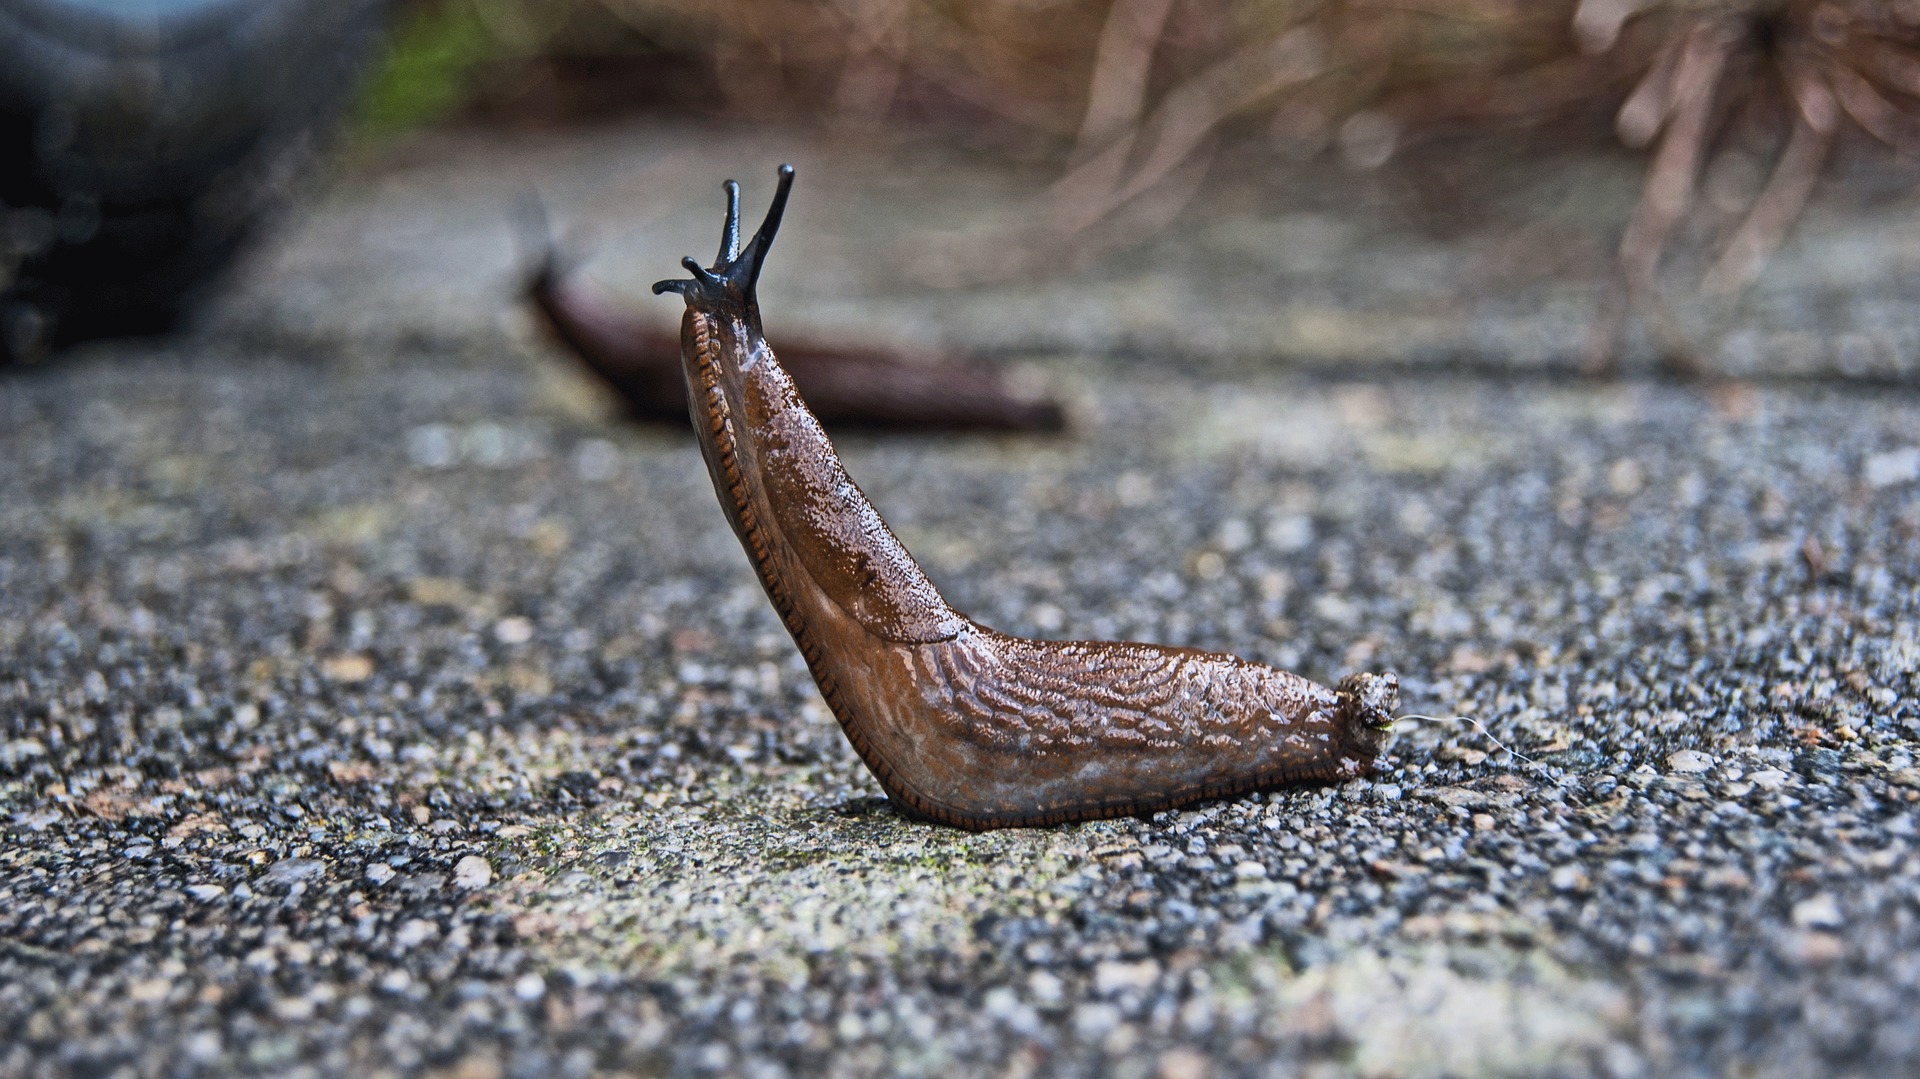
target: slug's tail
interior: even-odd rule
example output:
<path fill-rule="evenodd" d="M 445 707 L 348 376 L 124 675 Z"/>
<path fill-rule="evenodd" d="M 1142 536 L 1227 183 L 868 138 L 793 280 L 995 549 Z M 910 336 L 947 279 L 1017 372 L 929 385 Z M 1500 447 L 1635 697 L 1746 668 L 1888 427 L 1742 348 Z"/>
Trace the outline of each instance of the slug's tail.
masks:
<path fill-rule="evenodd" d="M 693 275 L 691 279 L 672 279 L 656 282 L 651 288 L 656 295 L 674 291 L 686 298 L 690 306 L 719 313 L 731 309 L 748 316 L 757 328 L 758 314 L 755 290 L 765 257 L 780 226 L 794 177 L 794 169 L 789 163 L 779 167 L 777 189 L 764 221 L 743 249 L 740 242 L 740 186 L 732 180 L 726 182 L 728 209 L 718 257 L 713 268 L 704 268 L 691 256 L 684 257 L 681 264 Z"/>

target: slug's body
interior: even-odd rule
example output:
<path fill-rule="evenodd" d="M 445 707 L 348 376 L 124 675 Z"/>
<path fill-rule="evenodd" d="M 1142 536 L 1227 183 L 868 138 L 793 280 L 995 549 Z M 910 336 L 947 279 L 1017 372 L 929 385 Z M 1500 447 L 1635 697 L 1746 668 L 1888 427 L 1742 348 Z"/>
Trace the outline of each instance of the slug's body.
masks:
<path fill-rule="evenodd" d="M 1227 655 L 1133 643 L 1031 641 L 997 633 L 952 611 L 854 483 L 762 336 L 753 287 L 784 208 L 793 173 L 784 167 L 774 207 L 743 253 L 738 244 L 738 188 L 729 182 L 729 216 L 720 259 L 712 272 L 684 259 L 695 279 L 655 284 L 686 297 L 681 346 L 694 426 L 724 510 L 846 735 L 893 801 L 913 815 L 969 829 L 1048 824 L 1155 811 L 1193 801 L 1295 783 L 1335 781 L 1364 774 L 1383 739 L 1398 689 L 1394 675 L 1352 674 L 1334 691 L 1287 672 Z"/>

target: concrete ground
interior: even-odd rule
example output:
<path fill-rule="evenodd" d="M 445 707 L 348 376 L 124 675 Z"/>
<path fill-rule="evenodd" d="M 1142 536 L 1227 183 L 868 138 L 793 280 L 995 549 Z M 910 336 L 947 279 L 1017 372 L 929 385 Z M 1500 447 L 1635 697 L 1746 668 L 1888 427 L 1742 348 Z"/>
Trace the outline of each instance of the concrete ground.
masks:
<path fill-rule="evenodd" d="M 1753 293 L 1723 310 L 1686 309 L 1705 351 L 1743 382 L 1709 390 L 1659 377 L 1637 336 L 1618 382 L 1573 378 L 1611 243 L 1635 195 L 1633 160 L 1533 157 L 1351 177 L 1328 166 L 1224 170 L 1166 232 L 1016 279 L 989 272 L 1041 176 L 922 146 L 878 150 L 652 124 L 561 136 L 432 136 L 348 172 L 246 267 L 232 295 L 188 338 L 97 347 L 0 380 L 0 1076 L 257 1074 L 500 1077 L 655 1075 L 1889 1076 L 1920 1071 L 1920 703 L 1920 209 L 1868 176 L 1835 184 Z M 794 204 L 762 288 L 768 328 L 973 347 L 1071 403 L 1069 437 L 843 437 L 847 465 L 959 609 L 1023 635 L 1143 639 L 1229 650 L 1329 681 L 1354 668 L 1397 670 L 1410 712 L 1472 715 L 1486 727 L 1406 721 L 1371 780 L 1103 823 L 972 836 L 899 818 L 845 745 L 725 526 L 689 435 L 627 426 L 538 340 L 514 300 L 513 202 L 536 187 L 593 280 L 671 323 L 676 305 L 643 290 L 715 242 L 723 176 L 740 176 L 755 215 L 783 158 L 801 166 Z"/>

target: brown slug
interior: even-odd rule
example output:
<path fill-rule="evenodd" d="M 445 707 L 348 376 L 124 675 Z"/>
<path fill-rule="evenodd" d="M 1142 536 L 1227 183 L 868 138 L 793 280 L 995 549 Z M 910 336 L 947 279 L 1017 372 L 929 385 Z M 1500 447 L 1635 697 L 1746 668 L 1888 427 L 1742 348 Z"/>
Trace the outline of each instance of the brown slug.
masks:
<path fill-rule="evenodd" d="M 1011 637 L 980 625 L 951 609 L 858 488 L 762 335 L 755 285 L 788 199 L 793 171 L 782 165 L 777 192 L 763 224 L 743 249 L 739 239 L 739 185 L 727 182 L 728 209 L 719 258 L 711 270 L 684 258 L 693 279 L 658 281 L 653 290 L 683 295 L 682 355 L 695 429 L 723 509 L 849 741 L 898 807 L 909 815 L 971 830 L 1040 825 L 1151 812 L 1201 800 L 1291 784 L 1339 781 L 1367 772 L 1390 726 L 1398 685 L 1394 674 L 1351 674 L 1332 690 L 1293 674 L 1224 654 L 1136 643 L 1037 641 Z"/>
<path fill-rule="evenodd" d="M 783 347 L 783 364 L 818 419 L 831 428 L 1056 432 L 1065 428 L 1064 410 L 1054 401 L 1026 399 L 1011 393 L 991 369 L 938 355 L 912 356 L 896 351 L 792 341 Z M 555 339 L 625 399 L 631 415 L 644 421 L 685 423 L 689 413 L 677 337 L 617 311 L 563 281 L 550 251 L 527 281 L 527 296 Z"/>

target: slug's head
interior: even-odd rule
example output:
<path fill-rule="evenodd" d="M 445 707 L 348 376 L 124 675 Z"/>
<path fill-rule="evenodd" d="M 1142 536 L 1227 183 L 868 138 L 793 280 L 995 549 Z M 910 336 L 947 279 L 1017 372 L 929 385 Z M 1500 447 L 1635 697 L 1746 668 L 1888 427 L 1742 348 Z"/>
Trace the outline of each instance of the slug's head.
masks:
<path fill-rule="evenodd" d="M 683 257 L 682 264 L 693 275 L 691 279 L 673 279 L 656 282 L 652 287 L 655 295 L 673 291 L 682 295 L 691 309 L 712 314 L 745 318 L 757 333 L 760 321 L 755 290 L 765 257 L 778 230 L 791 189 L 794 173 L 792 165 L 781 165 L 776 193 L 763 223 L 743 249 L 740 238 L 740 188 L 733 179 L 725 183 L 728 205 L 719 254 L 712 268 L 703 268 L 692 256 Z"/>
<path fill-rule="evenodd" d="M 1393 714 L 1397 707 L 1399 685 L 1397 675 L 1389 672 L 1381 674 L 1353 673 L 1342 679 L 1336 690 L 1338 721 L 1349 752 L 1361 755 L 1368 765 L 1378 753 L 1393 723 Z"/>

